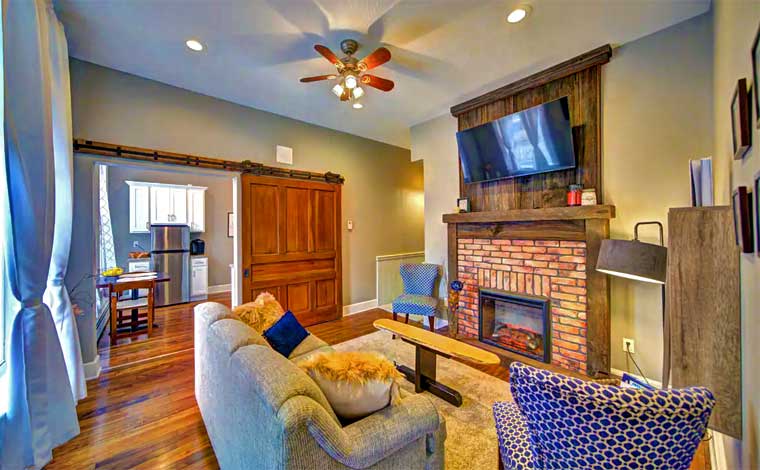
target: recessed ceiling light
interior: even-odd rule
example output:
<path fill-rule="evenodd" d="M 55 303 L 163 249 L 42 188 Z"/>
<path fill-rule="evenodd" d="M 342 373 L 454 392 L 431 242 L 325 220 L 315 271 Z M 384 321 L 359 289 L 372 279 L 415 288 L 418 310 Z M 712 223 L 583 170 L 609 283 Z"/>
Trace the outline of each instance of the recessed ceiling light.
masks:
<path fill-rule="evenodd" d="M 194 39 L 190 39 L 186 41 L 186 46 L 190 49 L 194 51 L 202 51 L 204 48 L 203 44 L 198 41 Z"/>
<path fill-rule="evenodd" d="M 355 102 L 357 103 L 353 103 L 353 105 L 352 105 L 354 109 L 361 109 L 363 108 L 363 104 L 359 102 Z"/>
<path fill-rule="evenodd" d="M 507 21 L 512 24 L 517 23 L 525 19 L 530 13 L 532 9 L 529 5 L 520 5 L 511 11 L 507 16 Z"/>

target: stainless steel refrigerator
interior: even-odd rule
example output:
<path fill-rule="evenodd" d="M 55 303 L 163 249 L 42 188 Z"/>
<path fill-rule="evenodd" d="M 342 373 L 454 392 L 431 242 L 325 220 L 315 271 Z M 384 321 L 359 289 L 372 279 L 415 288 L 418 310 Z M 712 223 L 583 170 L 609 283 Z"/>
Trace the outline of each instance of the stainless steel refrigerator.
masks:
<path fill-rule="evenodd" d="M 188 225 L 173 225 L 155 224 L 150 227 L 151 239 L 151 262 L 154 271 L 166 273 L 170 277 L 170 281 L 156 284 L 155 299 L 155 306 L 161 306 L 189 302 L 190 242 L 190 233 Z"/>

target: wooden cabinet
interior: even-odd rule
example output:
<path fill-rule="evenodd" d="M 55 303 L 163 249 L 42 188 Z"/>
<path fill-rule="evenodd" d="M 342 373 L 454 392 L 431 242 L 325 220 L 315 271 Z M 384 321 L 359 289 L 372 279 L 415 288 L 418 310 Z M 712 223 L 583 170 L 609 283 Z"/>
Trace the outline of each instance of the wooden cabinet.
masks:
<path fill-rule="evenodd" d="M 306 326 L 338 318 L 342 313 L 341 253 L 340 227 L 341 207 L 341 188 L 339 184 L 247 175 L 242 175 L 242 233 L 243 302 L 252 301 L 260 292 L 269 291 Z"/>
<path fill-rule="evenodd" d="M 130 209 L 129 224 L 130 233 L 148 233 L 150 224 L 150 186 L 144 183 L 128 181 L 129 189 L 129 205 Z"/>
<path fill-rule="evenodd" d="M 204 256 L 200 257 L 191 257 L 191 273 L 190 292 L 191 300 L 202 300 L 208 297 L 208 258 Z"/>
<path fill-rule="evenodd" d="M 716 403 L 709 421 L 710 428 L 738 439 L 742 439 L 741 354 L 741 328 L 739 263 L 740 255 L 735 236 L 732 209 L 728 206 L 671 208 L 668 217 L 668 266 L 666 287 L 668 312 L 671 323 L 671 363 L 672 387 L 706 386 L 716 396 Z"/>

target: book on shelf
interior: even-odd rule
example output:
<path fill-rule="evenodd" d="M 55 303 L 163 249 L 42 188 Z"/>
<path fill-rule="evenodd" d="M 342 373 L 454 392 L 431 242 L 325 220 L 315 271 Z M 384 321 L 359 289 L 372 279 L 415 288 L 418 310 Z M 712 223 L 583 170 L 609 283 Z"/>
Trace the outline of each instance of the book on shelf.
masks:
<path fill-rule="evenodd" d="M 713 181 L 712 160 L 711 156 L 699 159 L 690 160 L 689 165 L 691 196 L 691 202 L 693 207 L 714 206 L 713 191 Z"/>

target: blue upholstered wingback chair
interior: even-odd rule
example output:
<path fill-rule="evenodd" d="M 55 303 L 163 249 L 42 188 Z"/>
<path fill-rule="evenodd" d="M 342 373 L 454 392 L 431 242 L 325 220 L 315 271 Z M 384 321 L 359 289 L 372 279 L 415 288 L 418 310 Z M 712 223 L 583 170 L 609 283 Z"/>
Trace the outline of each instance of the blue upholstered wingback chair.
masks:
<path fill-rule="evenodd" d="M 505 469 L 524 470 L 582 469 L 586 470 L 629 469 L 656 469 L 687 470 L 704 433 L 715 401 L 710 391 L 701 387 L 661 390 L 626 388 L 584 381 L 513 362 L 510 368 L 510 385 L 515 402 L 497 402 L 493 407 L 502 464 Z"/>
<path fill-rule="evenodd" d="M 399 313 L 406 314 L 405 322 L 408 322 L 408 314 L 427 316 L 429 320 L 430 330 L 434 331 L 434 319 L 438 304 L 438 300 L 434 295 L 435 283 L 439 275 L 439 266 L 435 264 L 422 263 L 403 264 L 399 267 L 404 287 L 404 293 L 395 299 L 392 303 L 393 319 L 396 320 Z"/>

